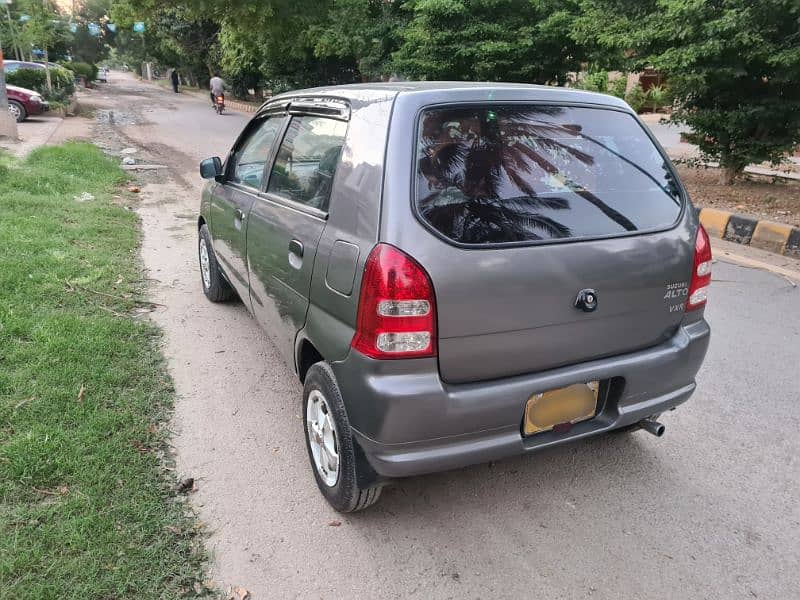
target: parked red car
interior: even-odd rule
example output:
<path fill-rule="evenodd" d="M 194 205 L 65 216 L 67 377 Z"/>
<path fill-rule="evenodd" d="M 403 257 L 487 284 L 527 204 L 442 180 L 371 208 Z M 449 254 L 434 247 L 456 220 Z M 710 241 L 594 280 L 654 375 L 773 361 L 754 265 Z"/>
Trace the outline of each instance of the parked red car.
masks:
<path fill-rule="evenodd" d="M 11 85 L 8 85 L 8 110 L 17 122 L 21 122 L 30 116 L 40 115 L 50 110 L 49 103 L 43 99 L 39 93 L 31 90 Z"/>

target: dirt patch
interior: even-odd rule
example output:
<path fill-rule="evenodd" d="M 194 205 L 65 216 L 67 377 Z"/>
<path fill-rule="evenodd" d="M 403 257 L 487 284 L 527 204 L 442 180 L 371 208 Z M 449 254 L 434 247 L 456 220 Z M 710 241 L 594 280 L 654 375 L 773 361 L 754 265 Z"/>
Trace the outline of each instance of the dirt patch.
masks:
<path fill-rule="evenodd" d="M 756 218 L 780 222 L 800 228 L 800 182 L 750 175 L 730 186 L 722 185 L 720 181 L 720 170 L 712 168 L 692 168 L 682 165 L 677 167 L 681 178 L 688 190 L 693 201 L 697 206 L 714 208 L 752 216 Z"/>

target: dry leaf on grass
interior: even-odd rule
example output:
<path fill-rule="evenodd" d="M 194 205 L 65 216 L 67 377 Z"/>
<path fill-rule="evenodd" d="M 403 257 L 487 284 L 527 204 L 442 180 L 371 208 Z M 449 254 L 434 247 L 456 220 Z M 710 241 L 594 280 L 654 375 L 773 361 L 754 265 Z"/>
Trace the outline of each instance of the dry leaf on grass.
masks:
<path fill-rule="evenodd" d="M 138 193 L 141 191 L 139 187 L 135 186 L 132 186 L 128 188 L 128 191 L 132 193 Z"/>
<path fill-rule="evenodd" d="M 85 393 L 85 388 L 83 384 L 81 384 L 78 394 L 77 399 L 77 401 L 82 403 L 84 401 Z"/>
<path fill-rule="evenodd" d="M 50 496 L 65 496 L 69 495 L 70 491 L 68 486 L 63 485 L 54 490 L 50 490 L 42 489 L 34 487 L 32 489 L 36 492 L 43 495 Z"/>
<path fill-rule="evenodd" d="M 232 586 L 229 591 L 226 600 L 250 600 L 250 595 L 249 591 L 244 588 L 240 586 Z"/>
<path fill-rule="evenodd" d="M 35 400 L 35 396 L 31 396 L 31 397 L 20 401 L 14 406 L 14 410 L 18 410 L 19 409 L 26 404 L 34 400 Z"/>

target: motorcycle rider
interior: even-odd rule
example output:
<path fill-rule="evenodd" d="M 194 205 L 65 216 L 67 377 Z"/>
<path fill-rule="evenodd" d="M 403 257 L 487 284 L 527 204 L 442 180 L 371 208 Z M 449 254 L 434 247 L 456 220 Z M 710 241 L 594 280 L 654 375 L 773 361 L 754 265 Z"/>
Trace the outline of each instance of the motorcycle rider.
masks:
<path fill-rule="evenodd" d="M 216 72 L 210 81 L 210 95 L 212 102 L 212 107 L 216 107 L 216 100 L 217 96 L 224 96 L 224 93 L 227 88 L 227 86 L 223 79 Z"/>

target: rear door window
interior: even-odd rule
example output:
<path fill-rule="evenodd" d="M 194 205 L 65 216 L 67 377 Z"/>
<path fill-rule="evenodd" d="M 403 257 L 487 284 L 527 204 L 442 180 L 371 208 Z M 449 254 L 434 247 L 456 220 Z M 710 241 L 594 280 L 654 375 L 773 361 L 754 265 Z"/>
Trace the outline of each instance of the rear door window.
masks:
<path fill-rule="evenodd" d="M 269 192 L 323 211 L 327 210 L 334 175 L 344 141 L 347 128 L 347 122 L 316 116 L 293 116 L 279 150 L 270 177 L 268 187 Z"/>
<path fill-rule="evenodd" d="M 429 109 L 421 114 L 418 137 L 416 196 L 418 214 L 427 224 L 454 242 L 477 245 L 518 242 L 534 242 L 614 236 L 667 228 L 674 225 L 683 209 L 680 192 L 665 159 L 638 123 L 630 114 L 609 109 L 538 105 L 471 105 Z"/>

